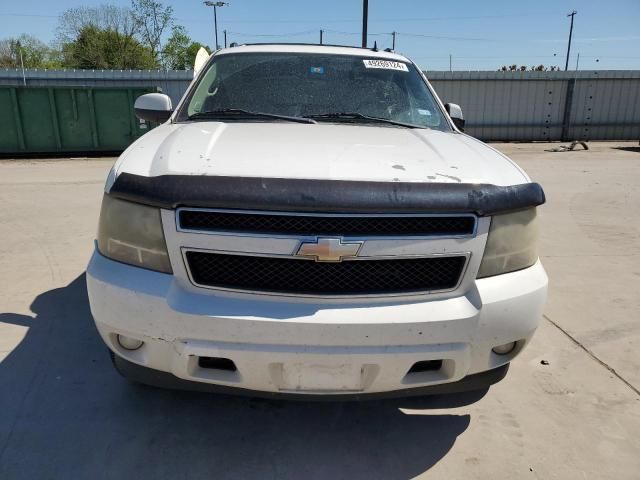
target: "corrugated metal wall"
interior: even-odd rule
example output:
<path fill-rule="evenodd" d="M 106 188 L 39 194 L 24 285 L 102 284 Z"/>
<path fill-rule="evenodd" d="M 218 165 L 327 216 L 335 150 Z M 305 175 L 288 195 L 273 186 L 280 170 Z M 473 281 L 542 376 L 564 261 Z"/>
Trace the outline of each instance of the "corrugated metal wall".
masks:
<path fill-rule="evenodd" d="M 619 140 L 640 138 L 640 71 L 523 72 L 426 72 L 443 102 L 460 103 L 467 121 L 467 133 L 484 140 Z M 86 86 L 157 87 L 170 96 L 175 105 L 192 80 L 192 71 L 57 71 L 25 70 L 26 85 L 43 86 Z M 0 85 L 23 85 L 23 75 L 21 70 L 0 70 Z"/>
<path fill-rule="evenodd" d="M 427 72 L 428 77 L 443 102 L 460 103 L 467 121 L 467 133 L 485 140 L 619 140 L 640 138 L 640 71 L 583 71 L 579 72 Z"/>

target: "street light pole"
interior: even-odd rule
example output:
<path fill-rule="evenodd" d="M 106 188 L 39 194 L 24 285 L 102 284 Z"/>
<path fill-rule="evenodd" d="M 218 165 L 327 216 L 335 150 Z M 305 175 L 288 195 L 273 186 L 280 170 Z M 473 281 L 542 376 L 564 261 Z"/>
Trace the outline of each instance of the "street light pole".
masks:
<path fill-rule="evenodd" d="M 368 0 L 363 0 L 363 12 L 362 39 L 362 48 L 366 48 L 367 46 L 367 42 L 368 12 Z"/>
<path fill-rule="evenodd" d="M 574 17 L 577 13 L 577 11 L 573 10 L 570 14 L 566 15 L 569 17 L 570 15 L 571 19 L 570 30 L 568 45 L 566 60 L 565 67 L 565 71 L 567 71 L 568 67 L 570 52 L 572 36 L 573 27 L 574 21 Z"/>
<path fill-rule="evenodd" d="M 217 7 L 222 7 L 230 4 L 228 2 L 218 1 L 214 2 L 209 0 L 202 2 L 207 6 L 214 7 L 214 18 L 215 40 L 215 50 L 218 50 L 220 47 L 218 40 L 217 16 Z"/>

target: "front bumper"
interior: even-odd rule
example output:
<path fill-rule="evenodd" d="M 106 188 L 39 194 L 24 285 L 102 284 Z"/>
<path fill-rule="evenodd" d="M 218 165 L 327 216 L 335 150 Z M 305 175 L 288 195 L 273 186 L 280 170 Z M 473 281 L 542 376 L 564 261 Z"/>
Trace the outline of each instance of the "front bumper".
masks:
<path fill-rule="evenodd" d="M 87 281 L 91 308 L 98 330 L 110 349 L 127 361 L 186 380 L 269 393 L 355 395 L 398 391 L 458 382 L 470 375 L 493 370 L 511 361 L 532 337 L 541 317 L 547 289 L 547 277 L 540 263 L 521 271 L 476 281 L 464 296 L 429 301 L 428 296 L 390 299 L 382 303 L 368 303 L 364 300 L 341 302 L 311 298 L 295 302 L 285 297 L 239 294 L 202 289 L 202 293 L 185 289 L 172 276 L 114 262 L 95 252 L 87 269 Z M 237 371 L 204 368 L 199 365 L 199 357 L 215 357 L 233 360 Z M 144 341 L 144 345 L 136 351 L 123 350 L 115 339 L 118 333 Z M 408 373 L 415 363 L 431 360 L 443 361 L 440 369 Z M 491 348 L 513 341 L 519 342 L 517 348 L 509 355 L 496 355 Z"/>
<path fill-rule="evenodd" d="M 344 400 L 348 401 L 357 400 L 375 400 L 430 395 L 446 395 L 472 391 L 481 391 L 502 380 L 507 374 L 509 367 L 508 363 L 496 368 L 475 374 L 468 375 L 458 381 L 390 391 L 367 393 L 344 393 L 339 395 L 301 395 L 297 393 L 287 393 L 251 390 L 223 385 L 185 380 L 177 377 L 170 373 L 147 368 L 128 361 L 111 353 L 114 366 L 121 374 L 131 381 L 162 388 L 239 396 L 247 396 L 283 400 Z"/>

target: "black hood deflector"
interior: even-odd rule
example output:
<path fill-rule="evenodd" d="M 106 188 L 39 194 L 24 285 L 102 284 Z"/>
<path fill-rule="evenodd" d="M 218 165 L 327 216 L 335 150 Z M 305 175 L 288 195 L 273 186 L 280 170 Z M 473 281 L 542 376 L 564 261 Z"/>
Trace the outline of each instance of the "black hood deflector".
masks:
<path fill-rule="evenodd" d="M 546 202 L 543 188 L 535 182 L 510 186 L 499 186 L 488 184 L 453 183 L 351 181 L 218 176 L 168 175 L 148 177 L 125 173 L 118 176 L 109 193 L 117 198 L 168 209 L 184 206 L 210 208 L 276 211 L 332 213 L 473 213 L 484 216 L 537 206 Z"/>

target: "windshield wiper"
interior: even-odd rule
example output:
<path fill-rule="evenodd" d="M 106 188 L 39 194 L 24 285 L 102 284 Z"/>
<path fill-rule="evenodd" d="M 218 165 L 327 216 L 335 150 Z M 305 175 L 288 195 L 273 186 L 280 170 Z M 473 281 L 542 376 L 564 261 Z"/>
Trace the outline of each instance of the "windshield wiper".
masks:
<path fill-rule="evenodd" d="M 388 124 L 410 128 L 427 128 L 422 126 L 378 117 L 371 116 L 356 112 L 332 112 L 328 113 L 324 113 L 307 115 L 303 118 L 325 120 L 332 120 L 336 119 L 341 120 L 365 120 L 371 122 L 386 123 Z"/>
<path fill-rule="evenodd" d="M 310 118 L 291 116 L 282 115 L 263 112 L 258 112 L 235 108 L 224 108 L 226 109 L 221 109 L 209 111 L 197 112 L 188 117 L 189 120 L 204 119 L 213 119 L 227 117 L 241 117 L 245 116 L 276 119 L 301 123 L 312 124 L 318 123 Z"/>

